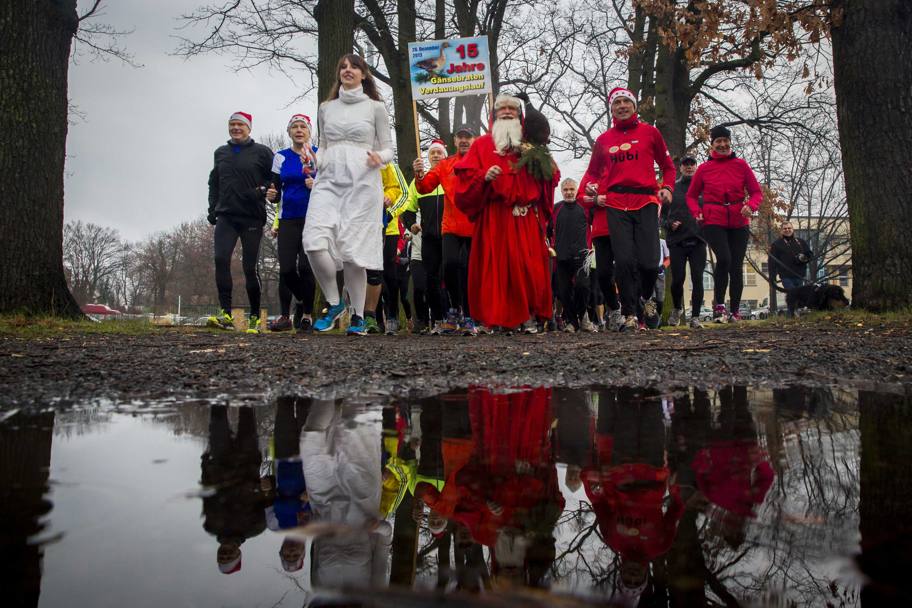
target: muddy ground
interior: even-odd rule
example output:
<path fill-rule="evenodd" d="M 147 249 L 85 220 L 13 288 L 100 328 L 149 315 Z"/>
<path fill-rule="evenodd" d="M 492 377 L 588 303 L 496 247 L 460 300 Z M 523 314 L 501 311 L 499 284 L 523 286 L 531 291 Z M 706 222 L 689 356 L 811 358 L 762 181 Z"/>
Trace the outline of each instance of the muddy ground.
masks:
<path fill-rule="evenodd" d="M 390 395 L 420 397 L 471 385 L 633 385 L 663 388 L 675 386 L 716 386 L 733 382 L 757 385 L 837 384 L 912 392 L 912 322 L 865 322 L 837 320 L 811 323 L 747 324 L 702 330 L 653 331 L 642 334 L 557 334 L 463 337 L 309 335 L 303 338 L 289 333 L 254 336 L 194 328 L 159 328 L 140 335 L 66 332 L 51 337 L 25 338 L 12 334 L 0 335 L 0 409 L 109 399 L 154 401 L 171 398 L 215 398 L 223 396 L 255 400 L 288 392 L 316 396 Z"/>

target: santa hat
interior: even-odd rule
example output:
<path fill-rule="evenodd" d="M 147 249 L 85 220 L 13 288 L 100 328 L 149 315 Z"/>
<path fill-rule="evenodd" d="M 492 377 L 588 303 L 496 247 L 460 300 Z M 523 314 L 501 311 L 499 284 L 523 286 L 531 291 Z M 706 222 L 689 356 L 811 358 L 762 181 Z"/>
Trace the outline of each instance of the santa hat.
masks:
<path fill-rule="evenodd" d="M 306 115 L 302 114 L 294 114 L 291 118 L 288 123 L 287 128 L 290 129 L 295 122 L 304 122 L 309 130 L 312 130 L 311 118 Z"/>
<path fill-rule="evenodd" d="M 238 572 L 241 568 L 241 563 L 242 555 L 237 555 L 239 556 L 235 559 L 223 564 L 220 562 L 218 566 L 221 573 L 228 575 Z"/>
<path fill-rule="evenodd" d="M 252 115 L 248 113 L 238 111 L 234 113 L 229 117 L 229 121 L 239 121 L 245 123 L 248 127 L 248 128 L 252 129 Z"/>
<path fill-rule="evenodd" d="M 446 147 L 442 139 L 433 139 L 427 150 L 429 151 L 436 148 L 440 149 L 445 157 L 448 155 Z"/>
<path fill-rule="evenodd" d="M 519 98 L 505 94 L 499 94 L 496 99 L 494 105 L 494 110 L 496 111 L 503 107 L 510 106 L 514 107 L 518 110 L 522 110 L 522 102 Z"/>
<path fill-rule="evenodd" d="M 631 101 L 636 108 L 637 104 L 637 99 L 633 92 L 628 89 L 621 87 L 614 87 L 609 94 L 608 98 L 609 106 L 613 104 L 616 99 L 625 98 Z"/>

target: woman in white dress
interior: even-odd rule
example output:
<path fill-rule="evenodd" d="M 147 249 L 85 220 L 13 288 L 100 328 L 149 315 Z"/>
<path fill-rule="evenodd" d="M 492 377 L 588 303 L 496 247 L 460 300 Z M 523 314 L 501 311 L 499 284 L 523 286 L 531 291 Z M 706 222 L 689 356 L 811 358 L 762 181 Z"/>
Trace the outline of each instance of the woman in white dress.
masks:
<path fill-rule="evenodd" d="M 311 194 L 307 220 L 303 235 L 303 245 L 316 278 L 329 306 L 327 314 L 313 324 L 314 329 L 322 332 L 331 330 L 346 307 L 337 286 L 336 273 L 341 267 L 352 313 L 348 334 L 365 335 L 366 331 L 363 315 L 366 287 L 366 268 L 382 268 L 382 229 L 383 194 L 380 168 L 393 159 L 388 115 L 368 66 L 361 56 L 350 54 L 342 57 L 337 66 L 337 79 L 327 101 L 321 104 L 318 114 L 319 150 L 317 157 L 317 176 Z"/>

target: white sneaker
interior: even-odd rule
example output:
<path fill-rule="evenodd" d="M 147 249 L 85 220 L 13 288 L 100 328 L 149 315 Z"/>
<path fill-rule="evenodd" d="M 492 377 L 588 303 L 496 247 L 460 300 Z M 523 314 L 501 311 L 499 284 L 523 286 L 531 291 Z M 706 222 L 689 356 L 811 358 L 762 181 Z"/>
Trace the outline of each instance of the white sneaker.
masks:
<path fill-rule="evenodd" d="M 700 317 L 692 317 L 690 320 L 689 325 L 691 329 L 703 329 L 703 325 L 699 318 Z"/>
<path fill-rule="evenodd" d="M 385 324 L 386 332 L 385 330 L 386 335 L 396 335 L 399 330 L 399 323 L 398 319 L 388 319 Z"/>
<path fill-rule="evenodd" d="M 531 318 L 525 322 L 522 327 L 522 332 L 529 334 L 538 334 L 538 327 L 536 321 Z"/>
<path fill-rule="evenodd" d="M 683 309 L 673 309 L 668 318 L 668 325 L 673 327 L 677 327 L 680 323 L 682 319 L 683 313 Z"/>
<path fill-rule="evenodd" d="M 569 323 L 567 323 L 564 328 L 563 331 L 566 333 L 575 333 L 575 329 L 573 325 Z"/>
<path fill-rule="evenodd" d="M 586 332 L 593 333 L 597 333 L 598 331 L 597 327 L 592 323 L 588 316 L 589 315 L 584 315 L 581 320 L 581 330 Z"/>
<path fill-rule="evenodd" d="M 629 315 L 624 321 L 619 330 L 619 331 L 626 332 L 632 331 L 633 333 L 639 329 L 639 323 L 637 317 L 634 315 Z"/>

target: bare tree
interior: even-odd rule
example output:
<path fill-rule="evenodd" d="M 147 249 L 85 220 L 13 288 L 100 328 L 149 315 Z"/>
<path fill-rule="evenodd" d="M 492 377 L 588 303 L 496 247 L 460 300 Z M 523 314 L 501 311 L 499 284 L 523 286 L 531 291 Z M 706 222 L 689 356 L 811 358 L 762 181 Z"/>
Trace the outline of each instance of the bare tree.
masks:
<path fill-rule="evenodd" d="M 63 248 L 64 264 L 71 290 L 78 303 L 84 304 L 94 300 L 103 284 L 115 273 L 118 267 L 120 254 L 123 246 L 117 230 L 79 221 L 65 224 L 63 235 Z"/>

